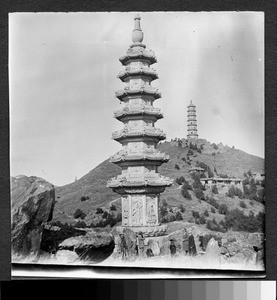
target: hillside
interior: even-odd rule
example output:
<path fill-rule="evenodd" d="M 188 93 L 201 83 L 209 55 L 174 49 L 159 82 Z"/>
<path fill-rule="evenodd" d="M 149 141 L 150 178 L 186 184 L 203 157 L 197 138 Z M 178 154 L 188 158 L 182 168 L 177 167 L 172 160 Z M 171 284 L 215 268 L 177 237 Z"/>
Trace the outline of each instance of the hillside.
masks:
<path fill-rule="evenodd" d="M 196 166 L 197 161 L 204 163 L 219 175 L 224 174 L 231 176 L 242 178 L 244 173 L 251 169 L 256 172 L 260 173 L 264 173 L 264 159 L 248 154 L 240 150 L 228 147 L 221 144 L 216 145 L 210 143 L 205 140 L 198 140 L 197 143 L 198 150 L 193 150 L 186 143 L 185 139 L 161 143 L 157 148 L 170 156 L 170 161 L 159 168 L 160 173 L 173 179 L 183 176 L 190 182 L 192 182 L 189 172 L 190 167 Z M 76 182 L 60 187 L 56 187 L 57 202 L 55 206 L 54 219 L 63 222 L 76 222 L 73 217 L 74 213 L 78 208 L 84 211 L 86 214 L 84 221 L 89 224 L 95 216 L 95 211 L 97 207 L 110 207 L 110 202 L 120 198 L 119 195 L 115 194 L 112 190 L 106 187 L 107 180 L 121 173 L 120 168 L 106 160 Z M 167 189 L 161 196 L 161 200 L 165 199 L 169 205 L 176 206 L 184 202 L 184 198 L 180 195 L 180 186 L 175 183 L 172 187 Z M 193 209 L 204 211 L 209 204 L 199 206 L 199 202 L 193 196 L 193 201 L 185 204 L 188 205 L 187 213 Z M 252 210 L 257 211 L 261 211 L 260 203 L 257 203 L 257 209 L 252 206 Z M 120 209 L 120 201 L 115 201 L 119 211 Z M 87 197 L 86 201 L 81 201 L 81 197 Z"/>

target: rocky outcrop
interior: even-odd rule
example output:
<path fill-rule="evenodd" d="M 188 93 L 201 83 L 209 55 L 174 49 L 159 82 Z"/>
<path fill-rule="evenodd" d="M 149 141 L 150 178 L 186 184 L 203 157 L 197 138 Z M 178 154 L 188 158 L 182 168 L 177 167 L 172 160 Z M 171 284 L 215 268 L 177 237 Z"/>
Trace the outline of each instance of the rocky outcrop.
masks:
<path fill-rule="evenodd" d="M 109 257 L 112 253 L 114 249 L 115 245 L 114 239 L 112 235 L 105 232 L 88 232 L 85 236 L 72 237 L 63 241 L 59 246 L 59 250 L 57 254 L 62 250 L 68 250 L 76 253 L 80 260 L 85 260 L 91 263 L 98 263 L 104 260 Z"/>
<path fill-rule="evenodd" d="M 12 247 L 13 253 L 27 255 L 32 252 L 36 254 L 39 252 L 40 248 L 43 226 L 47 222 L 51 221 L 55 203 L 55 189 L 53 185 L 41 178 L 35 177 L 29 177 L 22 175 L 11 178 L 11 202 L 12 230 Z"/>

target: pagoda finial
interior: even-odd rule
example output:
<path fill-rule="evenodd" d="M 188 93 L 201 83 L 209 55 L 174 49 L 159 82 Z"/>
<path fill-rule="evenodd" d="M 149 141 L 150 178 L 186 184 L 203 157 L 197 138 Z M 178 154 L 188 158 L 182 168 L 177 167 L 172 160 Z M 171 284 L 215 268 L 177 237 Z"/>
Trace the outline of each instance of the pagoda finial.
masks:
<path fill-rule="evenodd" d="M 141 16 L 140 18 L 139 14 L 136 14 L 134 18 L 135 22 L 134 31 L 133 29 L 132 36 L 132 41 L 135 43 L 141 43 L 143 40 L 143 33 L 140 26 L 140 22 Z"/>

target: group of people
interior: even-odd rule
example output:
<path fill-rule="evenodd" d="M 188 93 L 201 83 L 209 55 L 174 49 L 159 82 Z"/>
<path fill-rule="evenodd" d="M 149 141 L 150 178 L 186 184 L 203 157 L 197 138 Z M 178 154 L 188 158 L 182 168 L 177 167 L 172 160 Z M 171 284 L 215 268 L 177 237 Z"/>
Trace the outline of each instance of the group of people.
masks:
<path fill-rule="evenodd" d="M 184 229 L 184 234 L 182 244 L 182 250 L 185 255 L 193 256 L 197 255 L 197 252 L 194 237 L 191 231 L 191 230 Z M 170 239 L 170 247 L 169 245 L 171 255 L 172 257 L 175 256 L 177 251 L 174 239 Z"/>
<path fill-rule="evenodd" d="M 136 253 L 140 260 L 143 256 L 145 251 L 145 247 L 143 233 L 141 232 L 137 234 L 135 247 L 134 248 L 136 251 Z M 128 248 L 124 234 L 120 234 L 120 248 L 122 256 L 122 260 L 123 260 L 127 259 L 128 253 Z M 148 256 L 152 256 L 151 253 L 152 252 L 151 249 L 146 249 L 146 255 Z"/>

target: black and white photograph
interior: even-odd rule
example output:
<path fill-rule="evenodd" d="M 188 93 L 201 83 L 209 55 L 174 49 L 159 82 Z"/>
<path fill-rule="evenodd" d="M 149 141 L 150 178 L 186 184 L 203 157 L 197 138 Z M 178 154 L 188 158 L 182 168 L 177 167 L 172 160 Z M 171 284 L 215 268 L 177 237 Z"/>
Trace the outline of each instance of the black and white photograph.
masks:
<path fill-rule="evenodd" d="M 264 86 L 264 12 L 133 12 L 9 13 L 9 93 L 10 103 L 11 237 L 12 264 L 59 265 L 198 270 L 222 270 L 265 271 L 264 256 L 265 233 Z"/>

